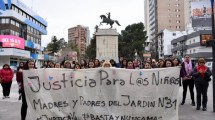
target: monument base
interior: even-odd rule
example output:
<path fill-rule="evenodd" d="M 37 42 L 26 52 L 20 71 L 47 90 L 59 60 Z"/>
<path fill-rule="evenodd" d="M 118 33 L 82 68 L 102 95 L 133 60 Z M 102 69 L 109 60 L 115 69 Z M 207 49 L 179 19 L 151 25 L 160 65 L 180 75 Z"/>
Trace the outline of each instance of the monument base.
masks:
<path fill-rule="evenodd" d="M 98 30 L 95 35 L 96 35 L 96 59 L 103 60 L 108 60 L 113 59 L 117 62 L 119 61 L 118 58 L 118 38 L 119 32 L 118 34 L 116 29 L 98 29 Z"/>

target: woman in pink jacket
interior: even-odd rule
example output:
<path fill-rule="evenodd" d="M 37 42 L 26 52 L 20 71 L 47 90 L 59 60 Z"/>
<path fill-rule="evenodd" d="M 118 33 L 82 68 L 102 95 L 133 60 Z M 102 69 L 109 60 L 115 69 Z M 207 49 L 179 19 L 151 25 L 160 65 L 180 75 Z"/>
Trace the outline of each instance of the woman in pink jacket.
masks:
<path fill-rule="evenodd" d="M 9 98 L 10 90 L 12 82 L 12 81 L 14 74 L 12 70 L 8 64 L 4 64 L 3 67 L 4 68 L 0 70 L 1 86 L 2 84 L 3 94 L 3 99 L 8 98 Z"/>

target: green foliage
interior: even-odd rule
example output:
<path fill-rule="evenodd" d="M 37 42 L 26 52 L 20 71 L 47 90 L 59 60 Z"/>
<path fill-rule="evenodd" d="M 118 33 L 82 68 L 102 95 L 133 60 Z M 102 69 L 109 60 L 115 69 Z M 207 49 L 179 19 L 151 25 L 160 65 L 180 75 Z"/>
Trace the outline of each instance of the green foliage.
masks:
<path fill-rule="evenodd" d="M 80 55 L 80 54 L 77 44 L 76 44 L 73 42 L 72 42 L 67 46 L 69 47 L 74 51 L 76 51 L 78 56 Z"/>
<path fill-rule="evenodd" d="M 93 59 L 96 58 L 96 40 L 95 35 L 91 40 L 90 45 L 87 47 L 85 55 L 85 58 L 89 59 Z"/>
<path fill-rule="evenodd" d="M 65 42 L 64 38 L 61 38 L 59 41 L 56 36 L 53 36 L 51 42 L 47 45 L 46 50 L 47 51 L 51 51 L 51 54 L 57 53 L 61 48 L 62 50 L 62 48 L 67 46 L 67 42 Z"/>
<path fill-rule="evenodd" d="M 121 56 L 125 57 L 129 59 L 133 59 L 135 56 L 135 50 L 136 50 L 139 57 L 142 57 L 143 51 L 144 53 L 144 49 L 143 45 L 145 41 L 147 38 L 147 32 L 145 31 L 145 27 L 141 21 L 140 23 L 129 25 L 123 30 L 121 31 L 121 35 L 119 37 L 119 56 Z"/>
<path fill-rule="evenodd" d="M 67 43 L 64 38 L 62 38 L 58 41 L 59 43 L 60 49 L 67 47 L 68 44 Z"/>

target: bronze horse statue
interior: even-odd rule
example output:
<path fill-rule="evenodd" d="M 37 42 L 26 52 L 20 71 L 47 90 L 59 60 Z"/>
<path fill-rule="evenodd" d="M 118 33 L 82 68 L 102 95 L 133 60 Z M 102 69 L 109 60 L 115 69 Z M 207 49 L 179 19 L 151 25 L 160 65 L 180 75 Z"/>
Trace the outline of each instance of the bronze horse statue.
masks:
<path fill-rule="evenodd" d="M 112 26 L 114 23 L 114 22 L 119 26 L 121 26 L 117 20 L 113 20 L 108 18 L 104 15 L 100 15 L 100 17 L 102 20 L 102 22 L 100 22 L 100 25 L 102 25 L 102 23 L 106 23 L 110 25 L 111 27 L 109 28 L 112 28 Z"/>

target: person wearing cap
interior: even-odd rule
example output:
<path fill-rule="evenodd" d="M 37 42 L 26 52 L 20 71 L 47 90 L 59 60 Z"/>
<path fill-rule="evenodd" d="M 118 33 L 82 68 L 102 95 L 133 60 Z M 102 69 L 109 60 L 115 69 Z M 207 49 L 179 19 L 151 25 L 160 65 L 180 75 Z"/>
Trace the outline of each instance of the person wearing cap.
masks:
<path fill-rule="evenodd" d="M 103 67 L 108 67 L 106 68 L 111 67 L 112 67 L 111 63 L 109 61 L 105 61 L 102 66 Z"/>
<path fill-rule="evenodd" d="M 195 84 L 197 95 L 196 100 L 197 98 L 197 105 L 196 110 L 200 110 L 201 104 L 202 102 L 203 109 L 201 110 L 206 111 L 207 109 L 207 100 L 208 102 L 207 96 L 207 92 L 209 84 L 208 82 L 211 80 L 210 77 L 212 74 L 210 70 L 206 65 L 205 67 L 205 62 L 204 58 L 200 58 L 199 57 L 198 64 L 194 69 L 192 73 L 192 76 L 195 77 Z M 202 100 L 201 102 L 201 98 L 203 98 Z"/>
<path fill-rule="evenodd" d="M 64 68 L 71 69 L 72 69 L 72 66 L 70 62 L 69 61 L 65 61 L 64 66 Z"/>

